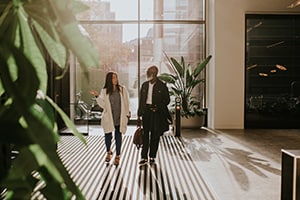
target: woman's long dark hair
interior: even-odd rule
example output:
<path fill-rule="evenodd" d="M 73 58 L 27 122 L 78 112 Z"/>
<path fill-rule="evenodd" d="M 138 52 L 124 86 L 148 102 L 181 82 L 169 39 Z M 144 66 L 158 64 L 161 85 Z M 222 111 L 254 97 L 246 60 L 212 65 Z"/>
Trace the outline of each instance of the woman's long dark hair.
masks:
<path fill-rule="evenodd" d="M 113 90 L 112 78 L 114 74 L 118 77 L 117 73 L 113 72 L 108 72 L 106 76 L 106 78 L 104 88 L 106 88 L 106 93 L 108 94 L 112 94 Z M 117 85 L 116 89 L 119 91 L 120 91 L 120 87 L 118 82 Z"/>

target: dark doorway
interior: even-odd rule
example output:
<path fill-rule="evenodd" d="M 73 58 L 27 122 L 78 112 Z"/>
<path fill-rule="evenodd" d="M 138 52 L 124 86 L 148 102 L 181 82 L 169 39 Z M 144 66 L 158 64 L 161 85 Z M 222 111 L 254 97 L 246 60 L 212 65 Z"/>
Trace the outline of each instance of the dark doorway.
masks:
<path fill-rule="evenodd" d="M 300 15 L 270 15 L 246 14 L 246 29 L 245 40 L 246 42 L 245 51 L 245 128 L 300 128 Z"/>

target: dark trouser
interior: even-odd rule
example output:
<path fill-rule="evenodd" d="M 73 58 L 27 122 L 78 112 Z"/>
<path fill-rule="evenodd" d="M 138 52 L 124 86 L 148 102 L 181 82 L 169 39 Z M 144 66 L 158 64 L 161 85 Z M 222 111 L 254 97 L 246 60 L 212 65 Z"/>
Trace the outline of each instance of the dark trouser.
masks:
<path fill-rule="evenodd" d="M 151 133 L 148 131 L 144 131 L 143 140 L 143 145 L 142 149 L 141 156 L 143 159 L 148 159 L 148 151 L 149 153 L 149 157 L 152 158 L 156 158 L 156 155 L 158 150 L 160 137 L 154 137 L 152 136 L 156 133 L 151 132 Z M 150 148 L 150 153 L 149 151 Z"/>
<path fill-rule="evenodd" d="M 141 153 L 141 157 L 144 159 L 148 159 L 148 153 L 150 158 L 156 158 L 157 152 L 158 150 L 161 133 L 159 126 L 160 122 L 159 121 L 159 114 L 158 112 L 154 112 L 147 108 L 143 116 L 143 127 L 144 131 L 143 140 L 143 145 Z"/>
<path fill-rule="evenodd" d="M 120 128 L 119 126 L 115 126 L 114 136 L 116 145 L 116 155 L 120 155 L 122 142 L 122 133 L 120 133 L 119 128 Z M 106 148 L 107 152 L 110 151 L 111 147 L 112 133 L 106 133 L 105 136 L 105 140 Z"/>

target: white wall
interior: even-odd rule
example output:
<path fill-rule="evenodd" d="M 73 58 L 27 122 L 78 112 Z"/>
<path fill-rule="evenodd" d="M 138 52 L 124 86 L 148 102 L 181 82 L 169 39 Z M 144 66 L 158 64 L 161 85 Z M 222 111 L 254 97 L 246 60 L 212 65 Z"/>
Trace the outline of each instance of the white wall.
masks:
<path fill-rule="evenodd" d="M 245 26 L 245 13 L 285 13 L 300 12 L 300 6 L 292 9 L 286 7 L 296 0 L 208 0 L 208 29 L 207 33 L 208 43 L 208 54 L 211 54 L 213 57 L 208 67 L 208 106 L 208 127 L 218 129 L 244 129 L 244 66 Z"/>

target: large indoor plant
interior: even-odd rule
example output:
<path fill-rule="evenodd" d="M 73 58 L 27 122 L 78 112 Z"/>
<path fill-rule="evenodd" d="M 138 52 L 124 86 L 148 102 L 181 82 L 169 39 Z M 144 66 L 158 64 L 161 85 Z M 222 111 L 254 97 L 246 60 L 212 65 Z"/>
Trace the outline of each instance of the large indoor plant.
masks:
<path fill-rule="evenodd" d="M 76 129 L 73 123 L 60 107 L 47 95 L 48 88 L 47 59 L 59 66 L 63 71 L 67 71 L 68 62 L 70 53 L 74 54 L 84 68 L 98 65 L 98 53 L 88 38 L 81 31 L 75 16 L 78 12 L 88 8 L 77 0 L 1 0 L 0 5 L 0 105 L 0 144 L 1 150 L 5 147 L 6 151 L 1 151 L 0 160 L 1 167 L 0 174 L 0 198 L 4 198 L 1 190 L 5 191 L 5 199 L 30 199 L 33 192 L 41 194 L 47 199 L 85 199 L 65 168 L 56 151 L 56 146 L 60 138 L 57 126 L 57 114 L 62 118 L 67 126 L 72 129 L 74 134 L 84 142 L 84 138 Z M 11 151 L 16 152 L 13 157 L 9 157 Z"/>
<path fill-rule="evenodd" d="M 181 116 L 187 118 L 197 116 L 201 116 L 205 115 L 205 112 L 201 106 L 201 101 L 200 103 L 201 98 L 194 95 L 193 93 L 195 88 L 199 88 L 200 84 L 205 83 L 205 77 L 201 77 L 201 72 L 205 69 L 212 56 L 211 55 L 207 56 L 204 60 L 195 66 L 189 63 L 185 63 L 184 57 L 181 55 L 179 62 L 175 57 L 170 57 L 165 54 L 167 58 L 171 71 L 170 73 L 162 73 L 159 78 L 171 86 L 170 92 L 172 96 L 180 98 L 181 102 Z"/>

